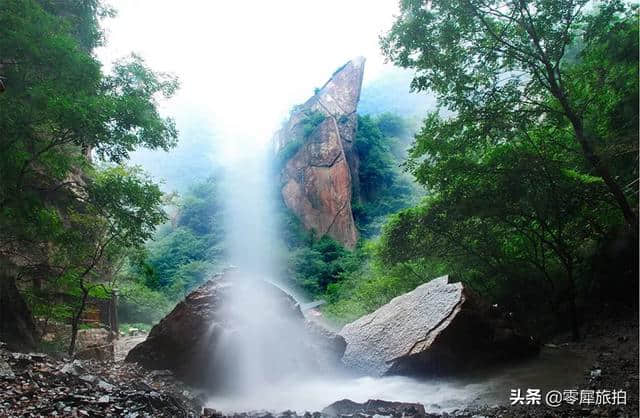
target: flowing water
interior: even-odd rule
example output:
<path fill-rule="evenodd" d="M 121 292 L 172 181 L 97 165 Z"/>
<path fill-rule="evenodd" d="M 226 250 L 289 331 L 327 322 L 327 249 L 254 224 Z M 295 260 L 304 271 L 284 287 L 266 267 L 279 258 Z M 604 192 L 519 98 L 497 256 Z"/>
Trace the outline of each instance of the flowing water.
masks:
<path fill-rule="evenodd" d="M 277 239 L 272 197 L 274 186 L 270 182 L 275 176 L 269 172 L 268 154 L 249 147 L 244 154 L 227 167 L 225 199 L 227 206 L 227 231 L 230 261 L 239 268 L 239 282 L 233 286 L 230 303 L 226 305 L 226 314 L 237 326 L 237 332 L 223 333 L 215 352 L 210 354 L 216 359 L 217 367 L 223 370 L 224 382 L 208 403 L 211 407 L 226 412 L 293 410 L 299 412 L 319 410 L 338 400 L 346 398 L 358 402 L 374 399 L 423 403 L 428 411 L 436 412 L 449 411 L 472 405 L 491 405 L 508 403 L 510 389 L 567 389 L 582 379 L 582 372 L 590 361 L 566 350 L 545 350 L 539 357 L 517 364 L 506 365 L 462 378 L 420 380 L 406 377 L 378 377 L 350 375 L 346 371 L 318 370 L 308 367 L 304 357 L 313 356 L 312 352 L 305 352 L 300 327 L 280 320 L 281 314 L 273 297 L 274 292 L 264 292 L 260 280 L 272 280 L 278 285 L 279 269 Z"/>
<path fill-rule="evenodd" d="M 518 364 L 512 364 L 460 378 L 436 379 L 417 379 L 399 376 L 377 377 L 363 376 L 359 377 L 335 376 L 330 379 L 309 377 L 302 379 L 284 380 L 275 385 L 265 385 L 241 396 L 228 395 L 222 396 L 215 396 L 207 402 L 211 407 L 227 412 L 266 410 L 271 411 L 293 410 L 302 413 L 306 411 L 318 411 L 338 400 L 347 399 L 359 402 L 375 399 L 422 403 L 428 412 L 449 412 L 469 406 L 508 404 L 510 389 L 541 389 L 543 393 L 552 389 L 570 389 L 583 380 L 584 371 L 591 359 L 583 357 L 569 350 L 549 350 L 543 352 L 540 356 Z"/>

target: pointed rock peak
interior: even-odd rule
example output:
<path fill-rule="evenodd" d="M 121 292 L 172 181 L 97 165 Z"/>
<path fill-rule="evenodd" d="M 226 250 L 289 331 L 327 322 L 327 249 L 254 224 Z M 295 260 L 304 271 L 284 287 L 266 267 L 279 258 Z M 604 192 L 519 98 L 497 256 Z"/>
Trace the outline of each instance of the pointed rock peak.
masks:
<path fill-rule="evenodd" d="M 352 188 L 357 187 L 359 161 L 353 147 L 357 125 L 357 105 L 359 100 L 365 60 L 360 57 L 347 62 L 337 69 L 321 89 L 304 104 L 296 107 L 287 123 L 274 136 L 275 149 L 284 159 L 281 171 L 281 192 L 285 205 L 299 218 L 306 229 L 316 231 L 319 236 L 329 235 L 349 248 L 355 248 L 358 234 L 351 208 Z M 320 121 L 311 127 L 312 118 Z"/>
<path fill-rule="evenodd" d="M 337 69 L 331 77 L 312 99 L 319 100 L 324 106 L 328 112 L 334 115 L 347 115 L 355 112 L 359 99 L 364 71 L 365 57 L 358 57 L 349 61 Z"/>

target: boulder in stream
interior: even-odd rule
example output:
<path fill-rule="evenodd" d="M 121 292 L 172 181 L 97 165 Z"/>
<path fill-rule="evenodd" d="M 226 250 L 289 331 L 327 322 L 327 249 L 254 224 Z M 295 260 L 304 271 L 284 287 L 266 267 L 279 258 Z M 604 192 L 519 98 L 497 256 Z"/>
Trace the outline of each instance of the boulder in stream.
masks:
<path fill-rule="evenodd" d="M 395 402 L 380 400 L 369 400 L 363 403 L 359 403 L 346 399 L 335 402 L 322 410 L 322 415 L 326 417 L 363 416 L 374 416 L 413 417 L 431 417 L 431 414 L 427 415 L 424 406 L 418 403 Z"/>
<path fill-rule="evenodd" d="M 178 378 L 193 385 L 218 388 L 239 379 L 249 380 L 276 379 L 294 371 L 320 373 L 339 365 L 346 344 L 342 338 L 328 331 L 322 330 L 306 321 L 297 302 L 287 293 L 275 285 L 260 279 L 248 279 L 238 272 L 231 271 L 215 276 L 190 294 L 151 330 L 146 340 L 132 349 L 124 361 L 136 362 L 151 370 L 171 370 Z"/>
<path fill-rule="evenodd" d="M 419 286 L 412 291 L 397 297 L 375 311 L 345 326 L 340 332 L 347 345 L 342 361 L 347 366 L 367 374 L 380 375 L 396 374 L 407 375 L 442 375 L 467 371 L 492 362 L 512 359 L 536 352 L 537 348 L 532 339 L 519 333 L 511 323 L 491 315 L 490 308 L 461 283 L 450 283 L 447 275 Z"/>

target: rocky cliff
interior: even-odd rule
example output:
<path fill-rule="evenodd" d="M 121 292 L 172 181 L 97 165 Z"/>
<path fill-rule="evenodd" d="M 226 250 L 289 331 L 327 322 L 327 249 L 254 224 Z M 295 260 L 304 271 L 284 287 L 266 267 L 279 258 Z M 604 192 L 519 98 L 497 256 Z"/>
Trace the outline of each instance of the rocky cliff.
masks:
<path fill-rule="evenodd" d="M 352 188 L 357 187 L 358 163 L 353 147 L 357 125 L 357 106 L 360 95 L 365 59 L 357 58 L 347 63 L 336 71 L 326 84 L 312 97 L 293 111 L 288 122 L 275 135 L 274 141 L 276 149 L 284 161 L 281 171 L 281 193 L 287 207 L 294 212 L 306 228 L 315 230 L 319 236 L 328 235 L 350 248 L 356 246 L 357 232 L 351 208 Z"/>

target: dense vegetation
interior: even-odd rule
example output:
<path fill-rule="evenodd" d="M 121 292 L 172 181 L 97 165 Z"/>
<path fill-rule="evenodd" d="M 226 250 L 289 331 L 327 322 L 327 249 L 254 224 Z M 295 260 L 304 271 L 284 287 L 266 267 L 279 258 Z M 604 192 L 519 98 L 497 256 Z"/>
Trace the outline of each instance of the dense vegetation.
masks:
<path fill-rule="evenodd" d="M 72 334 L 68 350 L 72 353 L 80 320 L 89 297 L 106 297 L 110 291 L 111 284 L 127 254 L 150 238 L 155 226 L 165 220 L 159 188 L 137 169 L 124 165 L 131 152 L 140 147 L 167 150 L 174 146 L 177 134 L 173 122 L 159 115 L 156 100 L 159 96 L 170 97 L 177 88 L 177 81 L 170 76 L 153 72 L 135 55 L 119 61 L 107 75 L 91 51 L 103 42 L 98 20 L 113 13 L 95 1 L 68 1 L 2 0 L 0 4 L 0 50 L 4 52 L 0 64 L 3 87 L 0 97 L 0 242 L 0 304 L 10 308 L 0 310 L 1 333 L 19 335 L 27 342 L 33 342 L 31 321 L 19 307 L 15 290 L 17 279 L 21 289 L 32 283 L 30 300 L 33 312 L 71 319 Z"/>
<path fill-rule="evenodd" d="M 412 180 L 401 170 L 400 166 L 406 155 L 411 133 L 410 123 L 397 115 L 384 113 L 374 117 L 367 115 L 359 115 L 354 149 L 359 161 L 358 174 L 359 178 L 354 187 L 352 208 L 356 223 L 363 237 L 368 238 L 378 235 L 386 216 L 417 202 L 418 190 L 413 184 Z"/>
<path fill-rule="evenodd" d="M 566 1 L 529 3 L 436 1 L 426 6 L 422 0 L 401 2 L 401 14 L 382 43 L 385 54 L 396 64 L 417 71 L 411 86 L 417 91 L 436 95 L 441 108 L 427 115 L 403 166 L 428 193 L 420 204 L 398 212 L 385 224 L 381 238 L 359 247 L 361 264 L 327 286 L 324 296 L 329 303 L 325 312 L 339 321 L 347 321 L 371 311 L 397 295 L 446 272 L 513 313 L 529 325 L 532 332 L 545 333 L 567 326 L 579 339 L 581 318 L 600 309 L 637 309 L 637 298 L 625 290 L 637 288 L 638 124 L 638 41 L 637 10 L 620 2 L 603 2 L 585 9 L 585 2 Z M 368 197 L 367 186 L 386 185 L 381 190 L 389 190 L 387 157 L 368 118 L 360 118 L 359 153 L 364 162 L 361 201 L 376 204 L 382 196 Z M 356 206 L 356 215 L 362 225 L 361 206 Z"/>
<path fill-rule="evenodd" d="M 405 119 L 389 113 L 384 113 L 377 116 L 359 115 L 354 149 L 359 161 L 359 180 L 354 183 L 352 206 L 355 220 L 362 236 L 367 238 L 376 236 L 380 232 L 380 227 L 388 215 L 416 203 L 419 193 L 410 180 L 400 169 L 401 162 L 406 155 L 406 150 L 410 141 L 411 130 L 410 123 Z M 286 275 L 294 286 L 302 290 L 309 298 L 318 298 L 327 297 L 326 292 L 332 288 L 335 295 L 338 285 L 368 264 L 368 256 L 361 243 L 354 251 L 347 250 L 339 243 L 327 236 L 317 237 L 314 231 L 306 231 L 292 213 L 281 204 L 280 211 L 283 217 L 280 224 L 284 226 L 284 241 L 288 252 L 286 256 L 287 262 Z M 307 128 L 308 135 L 313 131 Z M 318 125 L 307 124 L 314 128 Z"/>
<path fill-rule="evenodd" d="M 223 222 L 224 213 L 218 189 L 219 179 L 212 177 L 193 184 L 183 196 L 173 195 L 168 203 L 173 214 L 170 221 L 159 228 L 153 239 L 135 253 L 135 257 L 130 257 L 128 265 L 119 279 L 119 289 L 121 297 L 119 308 L 121 321 L 128 322 L 154 323 L 167 313 L 172 306 L 212 274 L 223 270 L 225 252 Z"/>
<path fill-rule="evenodd" d="M 297 113 L 302 112 L 299 116 L 300 118 L 300 122 L 297 126 L 293 139 L 287 142 L 285 146 L 280 150 L 278 152 L 275 158 L 274 169 L 276 172 L 283 167 L 289 159 L 295 155 L 300 150 L 302 146 L 309 138 L 317 126 L 324 122 L 325 116 L 322 112 L 305 110 L 300 110 L 298 106 L 296 106 L 292 109 L 290 117 Z"/>
<path fill-rule="evenodd" d="M 355 319 L 438 275 L 449 273 L 530 324 L 533 331 L 553 331 L 548 325 L 564 318 L 578 339 L 581 319 L 595 307 L 635 308 L 637 279 L 638 211 L 638 9 L 620 1 L 593 2 L 569 0 L 525 2 L 436 0 L 402 0 L 400 14 L 381 44 L 385 55 L 397 65 L 415 72 L 411 87 L 417 93 L 396 106 L 398 78 L 374 83 L 362 96 L 354 149 L 360 163 L 351 206 L 362 239 L 351 252 L 329 237 L 317 237 L 282 206 L 279 211 L 283 235 L 283 272 L 290 284 L 310 297 L 326 299 L 325 313 L 340 323 Z M 158 320 L 180 298 L 225 264 L 224 212 L 219 187 L 223 180 L 205 154 L 213 152 L 209 131 L 194 129 L 178 160 L 202 150 L 192 164 L 172 164 L 171 185 L 182 193 L 165 195 L 143 171 L 126 163 L 137 149 L 168 150 L 176 145 L 177 131 L 172 120 L 159 115 L 157 99 L 172 97 L 177 87 L 176 78 L 150 70 L 135 54 L 120 61 L 106 74 L 92 52 L 103 40 L 99 20 L 114 14 L 96 1 L 0 0 L 0 51 L 12 51 L 0 59 L 0 299 L 0 332 L 28 334 L 33 325 L 13 299 L 19 289 L 35 318 L 72 323 L 71 353 L 84 310 L 91 298 L 110 298 L 115 287 L 119 289 L 121 321 L 151 323 Z M 276 155 L 276 172 L 294 155 L 325 118 L 319 111 L 302 115 L 298 136 Z M 414 139 L 416 114 L 422 118 L 429 111 Z"/>
<path fill-rule="evenodd" d="M 427 266 L 443 264 L 459 278 L 530 321 L 545 312 L 555 319 L 566 318 L 575 338 L 579 338 L 580 313 L 605 287 L 632 288 L 637 285 L 637 249 L 638 33 L 636 9 L 619 2 L 597 3 L 593 9 L 584 9 L 585 2 L 565 1 L 535 3 L 435 1 L 427 8 L 418 0 L 402 2 L 402 13 L 382 43 L 386 55 L 398 65 L 416 70 L 413 87 L 419 91 L 432 91 L 453 115 L 443 118 L 437 111 L 428 116 L 411 149 L 406 167 L 430 195 L 420 206 L 399 212 L 387 225 L 376 251 L 377 262 L 393 268 L 409 264 Z M 619 243 L 617 266 L 608 265 L 617 275 L 602 274 L 593 265 L 601 263 L 612 239 Z M 635 298 L 625 298 L 623 291 L 614 302 L 618 306 Z"/>

